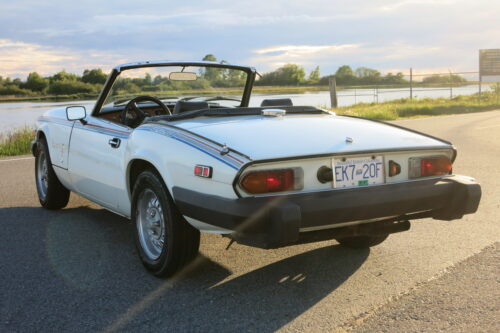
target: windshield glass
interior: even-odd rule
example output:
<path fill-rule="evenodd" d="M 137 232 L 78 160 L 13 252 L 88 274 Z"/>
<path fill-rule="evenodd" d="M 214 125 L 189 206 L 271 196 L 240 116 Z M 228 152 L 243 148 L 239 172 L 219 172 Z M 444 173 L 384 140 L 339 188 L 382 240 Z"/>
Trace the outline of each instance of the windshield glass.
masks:
<path fill-rule="evenodd" d="M 126 104 L 130 99 L 142 95 L 147 95 L 155 97 L 161 100 L 165 103 L 174 102 L 180 99 L 198 101 L 207 101 L 210 105 L 230 107 L 239 106 L 242 98 L 247 77 L 247 73 L 239 69 L 193 66 L 165 66 L 161 67 L 150 67 L 124 70 L 116 79 L 103 105 L 115 105 Z"/>

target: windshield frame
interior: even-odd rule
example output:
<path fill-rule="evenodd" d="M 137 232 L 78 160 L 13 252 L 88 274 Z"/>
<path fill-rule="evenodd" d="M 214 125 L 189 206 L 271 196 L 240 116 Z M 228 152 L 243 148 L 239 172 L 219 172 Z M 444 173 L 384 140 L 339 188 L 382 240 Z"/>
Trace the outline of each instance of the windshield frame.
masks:
<path fill-rule="evenodd" d="M 247 107 L 249 103 L 251 92 L 256 75 L 256 71 L 253 67 L 227 64 L 228 63 L 220 63 L 204 61 L 192 62 L 152 61 L 131 63 L 116 66 L 109 75 L 97 100 L 91 115 L 96 116 L 100 114 L 103 104 L 111 90 L 114 83 L 122 72 L 131 69 L 153 67 L 195 66 L 200 67 L 211 67 L 241 70 L 247 74 L 247 78 L 243 92 L 240 107 Z"/>

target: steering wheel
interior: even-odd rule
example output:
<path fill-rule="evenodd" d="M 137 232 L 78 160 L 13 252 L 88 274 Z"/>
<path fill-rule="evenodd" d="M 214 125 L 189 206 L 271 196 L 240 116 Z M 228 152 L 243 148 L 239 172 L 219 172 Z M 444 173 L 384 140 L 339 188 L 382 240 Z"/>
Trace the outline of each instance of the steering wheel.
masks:
<path fill-rule="evenodd" d="M 132 127 L 137 127 L 148 115 L 139 108 L 138 103 L 142 102 L 147 101 L 153 102 L 159 106 L 160 106 L 161 110 L 158 114 L 171 115 L 171 113 L 167 107 L 157 98 L 152 96 L 144 95 L 142 96 L 138 96 L 130 100 L 127 104 L 123 110 L 120 115 L 121 122 L 127 126 Z M 133 117 L 130 117 L 129 111 L 133 111 L 134 115 Z"/>

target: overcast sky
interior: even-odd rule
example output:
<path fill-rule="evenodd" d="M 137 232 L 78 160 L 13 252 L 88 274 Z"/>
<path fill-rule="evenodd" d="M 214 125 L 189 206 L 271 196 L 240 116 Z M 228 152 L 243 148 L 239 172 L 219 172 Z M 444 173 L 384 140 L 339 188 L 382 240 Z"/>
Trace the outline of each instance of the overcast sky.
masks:
<path fill-rule="evenodd" d="M 302 64 L 308 71 L 319 64 L 322 75 L 330 74 L 343 64 L 372 67 L 384 71 L 408 71 L 409 66 L 421 72 L 451 71 L 477 71 L 479 48 L 500 48 L 500 0 L 276 0 L 230 1 L 226 0 L 182 1 L 161 0 L 157 1 L 99 0 L 61 1 L 0 0 L 0 75 L 22 77 L 33 71 L 47 75 L 63 70 L 80 74 L 84 68 L 100 67 L 107 71 L 119 63 L 148 60 L 200 60 L 207 52 L 235 64 L 252 65 L 263 73 L 287 63 Z"/>

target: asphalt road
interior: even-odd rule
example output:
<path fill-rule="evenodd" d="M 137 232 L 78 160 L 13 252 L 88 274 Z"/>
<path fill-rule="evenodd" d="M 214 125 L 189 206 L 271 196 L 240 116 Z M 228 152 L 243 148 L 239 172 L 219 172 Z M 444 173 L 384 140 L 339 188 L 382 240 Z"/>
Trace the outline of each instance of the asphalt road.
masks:
<path fill-rule="evenodd" d="M 500 111 L 483 113 L 407 120 L 398 123 L 453 141 L 459 152 L 454 168 L 455 173 L 473 176 L 482 183 L 483 198 L 478 212 L 461 220 L 449 222 L 426 219 L 414 222 L 409 232 L 391 235 L 386 242 L 370 250 L 346 250 L 333 241 L 295 246 L 269 251 L 251 248 L 236 244 L 226 251 L 227 240 L 215 235 L 203 235 L 200 257 L 174 280 L 160 280 L 149 275 L 139 262 L 132 240 L 132 225 L 127 221 L 73 194 L 67 209 L 54 212 L 41 209 L 36 198 L 33 171 L 34 160 L 28 157 L 0 160 L 0 332 L 23 331 L 201 331 L 329 331 L 350 329 L 353 322 L 394 302 L 401 296 L 441 276 L 452 267 L 499 240 L 498 216 L 500 202 Z"/>
<path fill-rule="evenodd" d="M 480 253 L 450 268 L 448 272 L 441 277 L 418 287 L 414 290 L 398 299 L 352 323 L 352 333 L 390 332 L 447 332 L 456 333 L 487 332 L 496 333 L 500 331 L 500 242 L 488 247 Z"/>

